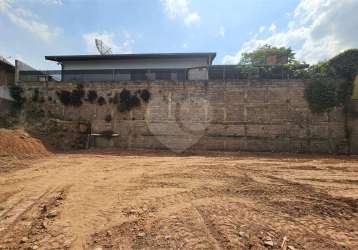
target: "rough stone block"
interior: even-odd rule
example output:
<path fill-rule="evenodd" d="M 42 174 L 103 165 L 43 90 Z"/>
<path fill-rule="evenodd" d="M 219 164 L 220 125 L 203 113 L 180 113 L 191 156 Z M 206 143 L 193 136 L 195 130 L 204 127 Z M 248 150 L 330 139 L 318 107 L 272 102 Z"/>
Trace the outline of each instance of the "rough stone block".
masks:
<path fill-rule="evenodd" d="M 288 105 L 284 104 L 286 103 L 284 101 L 283 103 L 279 105 L 277 104 L 272 104 L 268 105 L 267 110 L 270 124 L 271 123 L 282 123 L 287 122 L 290 118 L 290 114 Z"/>
<path fill-rule="evenodd" d="M 283 125 L 265 125 L 265 137 L 276 138 L 288 138 L 289 136 L 289 130 L 287 125 L 285 124 L 281 124 Z"/>
<path fill-rule="evenodd" d="M 242 137 L 246 135 L 246 132 L 245 125 L 225 125 L 223 131 L 225 136 L 232 137 Z"/>
<path fill-rule="evenodd" d="M 263 88 L 256 88 L 252 87 L 247 89 L 247 102 L 250 103 L 264 103 L 266 102 L 265 98 L 266 92 L 266 88 L 262 87 Z"/>
<path fill-rule="evenodd" d="M 290 142 L 290 152 L 297 153 L 303 153 L 310 152 L 309 147 L 309 145 L 308 140 L 302 139 L 291 139 Z"/>
<path fill-rule="evenodd" d="M 328 137 L 331 138 L 345 138 L 345 131 L 344 124 L 340 123 L 333 123 L 333 122 L 328 124 Z"/>
<path fill-rule="evenodd" d="M 225 121 L 232 122 L 241 122 L 245 121 L 245 110 L 243 105 L 230 105 L 230 104 L 225 107 L 226 118 Z"/>
<path fill-rule="evenodd" d="M 326 139 L 330 136 L 329 133 L 328 123 L 323 123 L 319 125 L 310 125 L 309 128 L 309 132 L 310 138 L 326 138 Z"/>
<path fill-rule="evenodd" d="M 247 118 L 246 116 L 246 121 L 250 123 L 265 123 L 267 122 L 266 115 L 266 105 L 261 105 L 259 106 L 247 106 L 246 108 Z"/>
<path fill-rule="evenodd" d="M 271 147 L 268 140 L 263 138 L 261 139 L 247 138 L 246 145 L 246 150 L 252 152 L 269 152 L 271 151 Z"/>
<path fill-rule="evenodd" d="M 287 103 L 287 102 L 289 99 L 288 93 L 289 93 L 287 88 L 285 87 L 269 87 L 268 90 L 267 95 L 268 93 L 268 102 L 272 104 L 276 104 L 275 103 L 279 104 L 283 105 L 281 104 Z"/>
<path fill-rule="evenodd" d="M 226 105 L 227 104 L 231 104 L 235 105 L 245 103 L 245 89 L 243 88 L 241 89 L 236 86 L 234 87 L 226 88 L 225 91 L 225 97 L 224 97 Z"/>
<path fill-rule="evenodd" d="M 234 151 L 232 152 L 238 151 L 242 151 L 246 150 L 246 138 L 233 138 L 227 137 L 229 138 L 225 138 L 225 150 L 228 151 Z"/>
<path fill-rule="evenodd" d="M 290 86 L 289 89 L 289 101 L 292 106 L 297 107 L 308 107 L 308 104 L 304 96 L 304 86 L 300 87 L 296 86 Z"/>
<path fill-rule="evenodd" d="M 261 125 L 249 124 L 247 126 L 247 136 L 254 137 L 267 137 L 268 135 L 266 133 L 265 129 L 265 125 Z"/>
<path fill-rule="evenodd" d="M 224 107 L 217 106 L 213 106 L 212 104 L 210 111 L 209 109 L 208 117 L 211 123 L 219 123 L 224 121 L 225 115 L 225 111 Z"/>
<path fill-rule="evenodd" d="M 330 142 L 326 139 L 321 139 L 323 140 L 311 140 L 309 146 L 309 151 L 313 153 L 332 153 L 333 149 L 332 150 Z"/>
<path fill-rule="evenodd" d="M 320 114 L 314 113 L 309 113 L 309 118 L 308 118 L 311 123 L 316 124 L 314 123 L 328 122 L 329 120 L 328 114 L 326 113 L 318 113 Z"/>
<path fill-rule="evenodd" d="M 219 151 L 224 149 L 225 147 L 225 139 L 216 137 L 203 137 L 200 139 L 200 143 L 204 145 L 205 145 L 204 149 L 209 150 L 215 150 Z"/>
<path fill-rule="evenodd" d="M 308 135 L 308 128 L 306 128 L 306 126 L 299 125 L 295 124 L 290 124 L 288 128 L 289 134 L 288 136 L 291 138 L 302 139 L 307 137 Z"/>

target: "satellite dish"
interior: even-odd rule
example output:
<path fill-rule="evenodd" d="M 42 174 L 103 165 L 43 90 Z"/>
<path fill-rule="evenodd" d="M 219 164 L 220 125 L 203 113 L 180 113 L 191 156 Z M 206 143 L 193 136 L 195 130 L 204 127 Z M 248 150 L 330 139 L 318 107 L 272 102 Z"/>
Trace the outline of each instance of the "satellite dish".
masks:
<path fill-rule="evenodd" d="M 95 39 L 95 42 L 97 49 L 101 55 L 107 55 L 112 54 L 112 49 L 103 43 L 103 41 L 99 39 Z"/>

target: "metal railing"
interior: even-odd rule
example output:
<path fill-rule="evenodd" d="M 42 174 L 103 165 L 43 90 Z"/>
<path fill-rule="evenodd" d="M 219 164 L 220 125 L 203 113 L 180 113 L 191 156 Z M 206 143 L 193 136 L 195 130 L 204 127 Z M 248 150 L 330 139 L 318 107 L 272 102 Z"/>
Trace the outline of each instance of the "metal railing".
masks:
<path fill-rule="evenodd" d="M 187 69 L 169 69 L 141 70 L 132 70 L 110 69 L 103 69 L 99 70 L 66 70 L 36 71 L 19 71 L 19 81 L 47 81 L 51 80 L 64 81 L 115 81 L 125 80 L 130 81 L 153 80 L 173 80 L 182 81 L 187 80 Z"/>
<path fill-rule="evenodd" d="M 304 64 L 302 65 L 296 65 L 295 67 L 284 65 L 259 65 L 255 66 L 249 65 L 215 65 L 210 67 L 209 72 L 209 80 L 221 80 L 225 81 L 232 80 L 260 79 L 275 79 L 279 80 L 294 79 L 302 78 L 302 72 L 309 66 Z"/>
<path fill-rule="evenodd" d="M 86 81 L 90 82 L 99 81 L 118 81 L 122 80 L 129 81 L 156 80 L 172 80 L 181 81 L 190 80 L 190 69 L 137 69 L 133 70 L 113 69 L 103 69 L 99 70 L 67 70 L 37 71 L 19 71 L 19 81 L 48 81 L 52 80 L 61 81 Z M 300 78 L 297 74 L 298 70 L 306 69 L 307 65 L 302 65 L 294 69 L 280 65 L 247 66 L 243 65 L 239 66 L 235 65 L 213 65 L 208 68 L 208 79 L 202 79 L 205 80 L 219 80 L 226 81 L 233 80 L 256 79 L 291 79 Z"/>

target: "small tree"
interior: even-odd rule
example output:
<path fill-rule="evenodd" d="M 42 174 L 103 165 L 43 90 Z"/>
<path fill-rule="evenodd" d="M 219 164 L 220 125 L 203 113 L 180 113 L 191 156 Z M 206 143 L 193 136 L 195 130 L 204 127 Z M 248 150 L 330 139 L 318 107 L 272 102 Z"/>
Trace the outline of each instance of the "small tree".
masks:
<path fill-rule="evenodd" d="M 266 60 L 267 56 L 272 55 L 277 55 L 278 57 L 285 56 L 287 55 L 289 64 L 297 62 L 295 58 L 295 54 L 290 48 L 282 47 L 277 47 L 269 45 L 264 45 L 251 52 L 243 53 L 239 64 L 250 65 L 262 65 L 266 64 Z"/>
<path fill-rule="evenodd" d="M 306 88 L 304 94 L 310 108 L 313 113 L 320 113 L 329 111 L 334 108 L 338 104 L 337 91 L 336 81 L 328 78 L 321 78 L 323 79 L 318 79 L 309 84 Z"/>

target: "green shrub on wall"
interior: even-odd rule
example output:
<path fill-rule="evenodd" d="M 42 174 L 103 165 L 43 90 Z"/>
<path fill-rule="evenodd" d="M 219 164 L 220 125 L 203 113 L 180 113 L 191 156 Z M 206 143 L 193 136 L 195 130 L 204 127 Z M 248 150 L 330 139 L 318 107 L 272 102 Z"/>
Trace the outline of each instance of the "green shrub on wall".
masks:
<path fill-rule="evenodd" d="M 307 86 L 305 90 L 304 95 L 307 101 L 312 112 L 316 113 L 320 113 L 329 111 L 337 106 L 338 102 L 337 91 L 336 81 L 331 79 L 322 79 L 316 80 L 311 83 Z"/>
<path fill-rule="evenodd" d="M 311 66 L 307 72 L 312 80 L 312 83 L 308 85 L 305 91 L 305 97 L 310 107 L 313 112 L 325 112 L 331 108 L 340 106 L 344 107 L 345 112 L 349 112 L 350 103 L 353 89 L 354 80 L 358 72 L 358 49 L 352 49 L 344 52 L 326 62 Z"/>
<path fill-rule="evenodd" d="M 56 93 L 59 99 L 64 106 L 68 106 L 71 105 L 75 107 L 79 107 L 82 105 L 82 101 L 85 95 L 85 92 L 83 88 L 83 85 L 79 84 L 72 92 L 66 90 L 62 90 L 57 92 Z"/>
<path fill-rule="evenodd" d="M 356 115 L 352 108 L 352 96 L 354 81 L 358 71 L 358 49 L 352 49 L 344 52 L 329 60 L 329 61 L 312 66 L 308 71 L 311 80 L 313 79 L 312 83 L 308 85 L 305 91 L 305 96 L 310 108 L 314 112 L 324 112 L 328 111 L 332 108 L 342 106 L 344 114 L 344 125 L 345 135 L 347 142 L 347 153 L 350 154 L 351 150 L 351 129 L 349 125 L 349 118 L 351 114 Z"/>
<path fill-rule="evenodd" d="M 101 106 L 106 104 L 107 103 L 104 97 L 100 96 L 102 97 L 99 97 L 97 101 L 98 105 L 100 105 Z"/>
<path fill-rule="evenodd" d="M 143 101 L 147 103 L 148 103 L 151 97 L 151 93 L 146 89 L 140 91 L 140 96 Z"/>
<path fill-rule="evenodd" d="M 56 94 L 58 97 L 61 103 L 65 106 L 69 106 L 71 103 L 71 92 L 65 90 L 61 90 L 61 91 L 56 92 Z"/>
<path fill-rule="evenodd" d="M 97 92 L 93 90 L 89 90 L 87 94 L 87 99 L 89 102 L 93 104 L 97 99 L 98 98 L 97 93 Z"/>
<path fill-rule="evenodd" d="M 137 95 L 137 92 L 133 94 L 131 94 L 131 92 L 129 90 L 123 89 L 119 95 L 116 95 L 115 100 L 116 98 L 115 102 L 119 105 L 117 107 L 119 112 L 125 112 L 129 111 L 133 108 L 140 106 L 141 103 L 140 100 Z M 118 99 L 119 96 L 119 101 Z"/>
<path fill-rule="evenodd" d="M 353 82 L 358 72 L 358 49 L 352 49 L 344 52 L 329 60 L 328 63 L 328 72 L 329 74 L 345 80 Z"/>
<path fill-rule="evenodd" d="M 83 88 L 83 85 L 77 85 L 77 88 L 72 91 L 71 96 L 71 104 L 75 107 L 80 107 L 82 104 L 82 99 L 84 98 L 85 94 L 85 92 Z"/>
<path fill-rule="evenodd" d="M 39 88 L 38 90 L 37 88 L 33 90 L 32 100 L 33 102 L 37 102 L 40 101 L 40 97 Z"/>
<path fill-rule="evenodd" d="M 24 103 L 26 102 L 26 98 L 24 96 L 24 91 L 22 87 L 17 85 L 12 85 L 10 88 L 10 96 L 14 99 L 13 106 L 13 107 L 17 109 L 21 109 L 22 108 Z"/>

